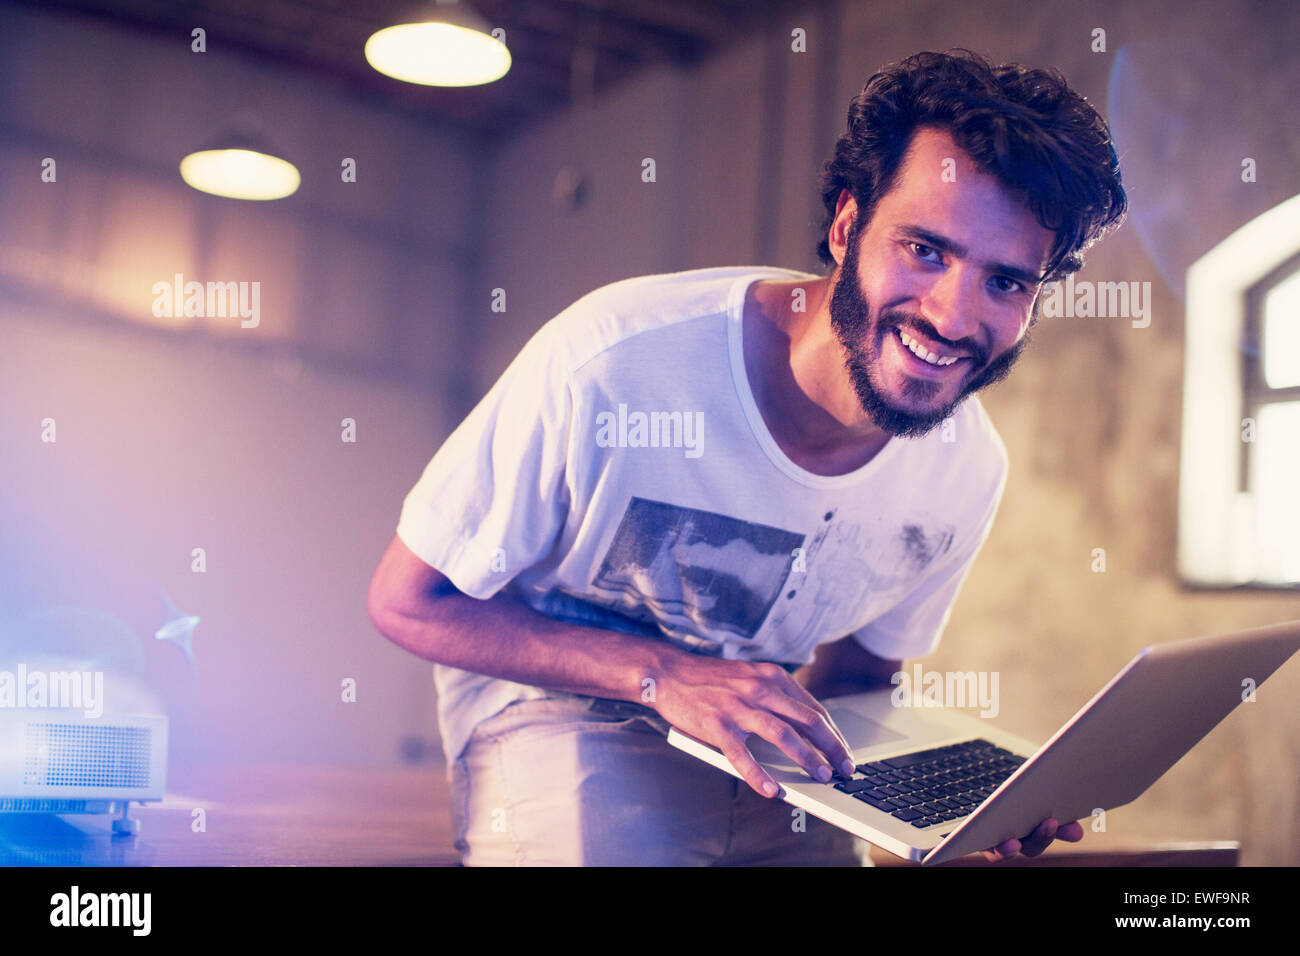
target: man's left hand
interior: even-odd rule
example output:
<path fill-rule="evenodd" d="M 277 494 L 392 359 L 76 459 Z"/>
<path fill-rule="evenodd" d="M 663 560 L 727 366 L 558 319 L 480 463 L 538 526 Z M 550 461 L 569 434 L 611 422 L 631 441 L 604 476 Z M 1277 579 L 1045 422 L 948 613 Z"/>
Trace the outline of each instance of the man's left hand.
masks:
<path fill-rule="evenodd" d="M 1047 818 L 1024 840 L 1010 839 L 995 847 L 980 852 L 990 862 L 999 862 L 1019 854 L 1032 858 L 1041 855 L 1055 838 L 1070 842 L 1079 842 L 1083 836 L 1083 828 L 1077 820 L 1058 826 L 1058 821 L 1052 818 Z"/>

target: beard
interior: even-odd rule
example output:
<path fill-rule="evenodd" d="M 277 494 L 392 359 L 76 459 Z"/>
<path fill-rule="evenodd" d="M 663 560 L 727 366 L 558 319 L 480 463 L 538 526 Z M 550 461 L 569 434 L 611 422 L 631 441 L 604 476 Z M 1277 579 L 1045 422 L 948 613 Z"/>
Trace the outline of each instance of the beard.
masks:
<path fill-rule="evenodd" d="M 966 372 L 968 380 L 955 399 L 948 404 L 928 407 L 949 386 L 948 382 L 906 376 L 903 395 L 914 407 L 902 407 L 891 402 L 873 373 L 880 368 L 883 339 L 897 326 L 919 330 L 939 343 L 946 340 L 934 333 L 932 325 L 917 314 L 897 309 L 890 309 L 873 318 L 862 291 L 858 274 L 857 235 L 854 229 L 848 240 L 846 256 L 830 302 L 831 325 L 845 357 L 846 370 L 863 409 L 875 425 L 896 437 L 921 438 L 948 418 L 968 396 L 1005 378 L 1029 342 L 1028 331 L 1016 344 L 990 362 L 980 348 L 973 346 L 962 350 L 970 353 L 975 373 Z"/>

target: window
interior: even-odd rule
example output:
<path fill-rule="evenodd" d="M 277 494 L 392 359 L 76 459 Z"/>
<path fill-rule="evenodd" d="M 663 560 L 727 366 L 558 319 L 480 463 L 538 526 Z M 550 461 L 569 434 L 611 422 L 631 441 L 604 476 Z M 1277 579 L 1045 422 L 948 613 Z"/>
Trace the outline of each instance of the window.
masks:
<path fill-rule="evenodd" d="M 1179 571 L 1188 583 L 1206 586 L 1300 587 L 1300 199 L 1298 195 L 1244 225 L 1194 264 L 1188 272 L 1186 346 L 1179 513 Z"/>

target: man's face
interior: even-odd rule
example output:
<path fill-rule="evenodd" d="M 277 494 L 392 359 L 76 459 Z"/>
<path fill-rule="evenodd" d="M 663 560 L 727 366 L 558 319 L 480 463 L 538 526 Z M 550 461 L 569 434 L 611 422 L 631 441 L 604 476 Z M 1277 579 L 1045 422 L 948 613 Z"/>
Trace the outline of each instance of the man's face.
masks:
<path fill-rule="evenodd" d="M 943 422 L 967 396 L 1004 378 L 1026 345 L 1041 274 L 1055 236 L 1038 224 L 1026 205 L 992 177 L 979 171 L 946 132 L 924 127 L 916 132 L 891 190 L 878 201 L 869 223 L 854 221 L 830 304 L 831 324 L 845 354 L 846 369 L 864 410 L 878 427 L 900 437 L 919 437 Z M 840 213 L 855 209 L 849 202 Z"/>

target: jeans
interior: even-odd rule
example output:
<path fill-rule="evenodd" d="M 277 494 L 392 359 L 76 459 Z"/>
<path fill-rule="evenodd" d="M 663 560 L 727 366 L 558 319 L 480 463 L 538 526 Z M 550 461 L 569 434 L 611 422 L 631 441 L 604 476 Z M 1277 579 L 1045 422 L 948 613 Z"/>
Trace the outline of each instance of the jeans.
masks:
<path fill-rule="evenodd" d="M 456 846 L 464 865 L 619 866 L 738 865 L 871 865 L 864 842 L 780 800 L 761 797 L 743 782 L 667 744 L 667 725 L 654 711 L 636 704 L 549 692 L 545 699 L 516 701 L 478 725 L 464 751 L 448 769 Z"/>

